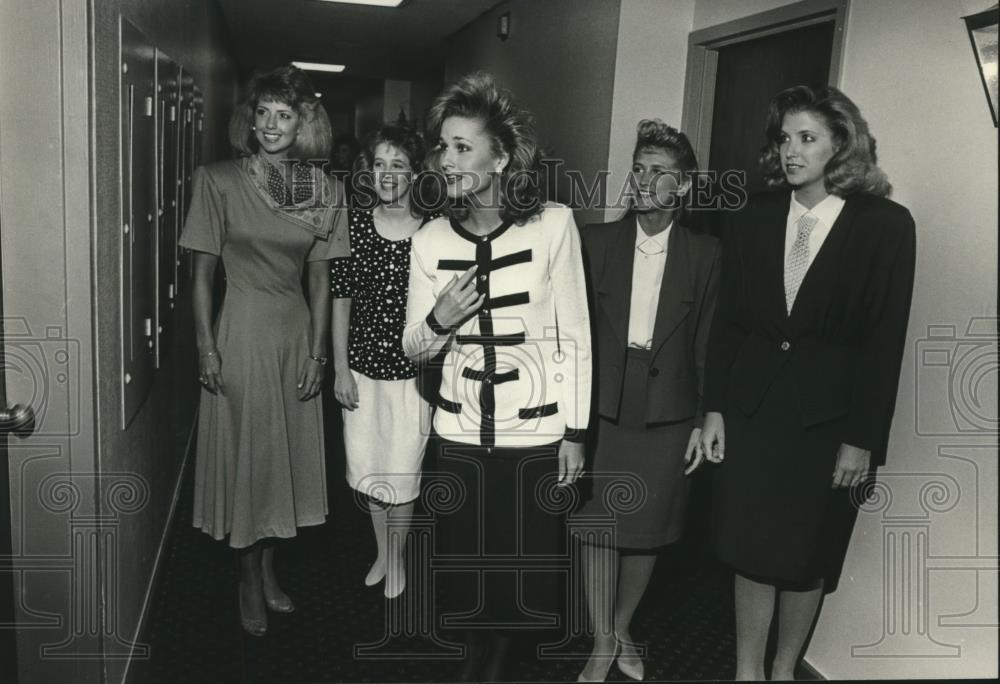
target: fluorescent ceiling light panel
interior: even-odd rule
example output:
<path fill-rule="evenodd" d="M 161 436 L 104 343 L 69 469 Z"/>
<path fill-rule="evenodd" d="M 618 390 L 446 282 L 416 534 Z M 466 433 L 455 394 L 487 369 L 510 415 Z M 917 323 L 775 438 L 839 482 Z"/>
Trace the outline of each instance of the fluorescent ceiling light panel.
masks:
<path fill-rule="evenodd" d="M 294 61 L 292 65 L 304 70 L 316 71 L 333 72 L 339 73 L 344 71 L 346 67 L 343 65 L 317 63 Z"/>
<path fill-rule="evenodd" d="M 348 4 L 355 4 L 385 7 L 398 7 L 405 0 L 323 0 L 329 2 L 338 2 Z"/>

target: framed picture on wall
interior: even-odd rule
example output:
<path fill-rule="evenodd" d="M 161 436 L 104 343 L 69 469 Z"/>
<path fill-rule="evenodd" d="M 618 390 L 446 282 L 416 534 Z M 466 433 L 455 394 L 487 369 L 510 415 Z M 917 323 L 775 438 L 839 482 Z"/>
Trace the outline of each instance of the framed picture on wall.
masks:
<path fill-rule="evenodd" d="M 990 9 L 964 18 L 976 58 L 995 128 L 997 125 L 998 95 L 998 17 L 1000 13 L 996 4 Z"/>

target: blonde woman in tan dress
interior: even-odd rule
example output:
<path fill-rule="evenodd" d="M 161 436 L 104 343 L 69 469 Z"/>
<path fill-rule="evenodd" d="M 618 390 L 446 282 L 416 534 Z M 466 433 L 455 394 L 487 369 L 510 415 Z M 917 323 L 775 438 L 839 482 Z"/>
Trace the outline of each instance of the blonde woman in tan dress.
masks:
<path fill-rule="evenodd" d="M 243 156 L 199 168 L 195 173 L 191 205 L 180 244 L 195 251 L 193 297 L 202 391 L 197 444 L 193 524 L 219 541 L 228 535 L 230 546 L 240 550 L 239 602 L 242 628 L 259 637 L 267 630 L 267 610 L 290 613 L 295 606 L 279 586 L 274 569 L 274 539 L 296 536 L 297 527 L 324 523 L 327 509 L 322 408 L 319 392 L 324 376 L 330 319 L 329 260 L 349 253 L 346 218 L 338 202 L 342 193 L 318 166 L 292 161 L 328 158 L 330 125 L 305 74 L 289 65 L 253 77 L 230 123 L 230 141 Z M 219 261 L 225 266 L 226 292 L 217 320 L 212 320 L 212 290 Z M 309 301 L 303 296 L 302 279 L 307 270 Z"/>

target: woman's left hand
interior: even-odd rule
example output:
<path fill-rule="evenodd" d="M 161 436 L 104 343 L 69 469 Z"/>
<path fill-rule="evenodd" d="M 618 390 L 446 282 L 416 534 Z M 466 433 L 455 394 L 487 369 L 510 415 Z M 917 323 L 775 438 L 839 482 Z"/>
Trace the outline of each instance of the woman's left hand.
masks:
<path fill-rule="evenodd" d="M 563 439 L 560 444 L 558 456 L 559 465 L 558 482 L 558 486 L 566 486 L 574 483 L 582 473 L 584 462 L 584 444 L 570 441 Z"/>
<path fill-rule="evenodd" d="M 871 452 L 867 450 L 842 443 L 838 451 L 837 460 L 831 487 L 835 489 L 855 486 L 863 481 L 869 470 Z"/>
<path fill-rule="evenodd" d="M 311 399 L 317 395 L 321 389 L 324 377 L 325 366 L 319 362 L 312 358 L 306 358 L 298 379 L 298 397 L 300 401 L 306 401 Z"/>
<path fill-rule="evenodd" d="M 692 430 L 686 450 L 684 461 L 687 466 L 684 471 L 684 475 L 688 475 L 696 469 L 701 464 L 704 459 L 704 451 L 701 444 L 701 428 L 692 428 Z"/>

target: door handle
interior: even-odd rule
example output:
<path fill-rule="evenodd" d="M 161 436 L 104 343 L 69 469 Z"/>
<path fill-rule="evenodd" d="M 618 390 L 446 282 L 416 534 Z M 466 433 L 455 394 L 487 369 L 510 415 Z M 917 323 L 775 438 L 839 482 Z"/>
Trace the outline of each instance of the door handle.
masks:
<path fill-rule="evenodd" d="M 28 436 L 34 431 L 35 425 L 35 414 L 32 408 L 29 406 L 18 404 L 0 409 L 0 433 L 5 434 L 11 433 L 23 438 Z"/>

